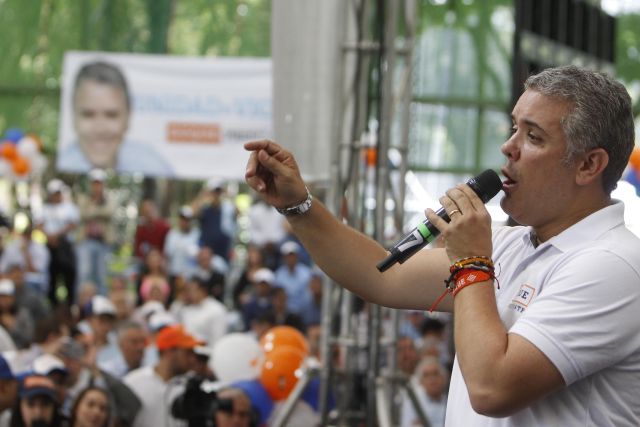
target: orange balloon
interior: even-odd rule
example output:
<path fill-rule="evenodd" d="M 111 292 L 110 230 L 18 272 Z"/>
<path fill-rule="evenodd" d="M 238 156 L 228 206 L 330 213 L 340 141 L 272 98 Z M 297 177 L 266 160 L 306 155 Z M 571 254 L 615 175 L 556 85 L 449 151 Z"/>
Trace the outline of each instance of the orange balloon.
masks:
<path fill-rule="evenodd" d="M 30 165 L 27 159 L 25 159 L 21 157 L 17 157 L 13 159 L 12 164 L 12 168 L 15 174 L 19 176 L 23 176 L 29 173 L 30 169 Z"/>
<path fill-rule="evenodd" d="M 282 346 L 291 346 L 303 352 L 305 356 L 309 354 L 309 347 L 305 336 L 298 330 L 290 326 L 277 326 L 270 329 L 264 334 L 260 340 L 260 345 L 264 350 L 267 353 Z"/>
<path fill-rule="evenodd" d="M 630 165 L 637 171 L 640 171 L 640 148 L 635 148 L 632 152 L 632 153 L 629 160 Z"/>
<path fill-rule="evenodd" d="M 11 142 L 7 141 L 4 141 L 0 147 L 0 155 L 10 161 L 14 160 L 18 155 L 17 149 L 15 145 Z"/>
<path fill-rule="evenodd" d="M 274 349 L 265 355 L 265 359 L 261 369 L 260 377 L 260 381 L 271 398 L 275 401 L 286 399 L 297 383 L 302 374 L 301 369 L 305 358 L 305 354 L 297 348 L 285 345 Z"/>

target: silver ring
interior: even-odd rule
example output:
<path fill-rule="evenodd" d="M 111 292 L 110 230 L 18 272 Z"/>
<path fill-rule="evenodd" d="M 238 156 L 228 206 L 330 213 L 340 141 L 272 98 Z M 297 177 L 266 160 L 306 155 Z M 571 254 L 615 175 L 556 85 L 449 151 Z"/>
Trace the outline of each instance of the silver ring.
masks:
<path fill-rule="evenodd" d="M 452 210 L 448 215 L 451 218 L 453 214 L 457 213 L 461 213 L 460 214 L 462 213 L 457 209 Z"/>

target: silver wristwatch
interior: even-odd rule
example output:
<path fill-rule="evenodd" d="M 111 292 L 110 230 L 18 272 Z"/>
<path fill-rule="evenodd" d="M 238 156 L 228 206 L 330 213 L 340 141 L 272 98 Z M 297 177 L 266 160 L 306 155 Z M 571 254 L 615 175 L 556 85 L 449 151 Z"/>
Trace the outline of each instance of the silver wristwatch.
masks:
<path fill-rule="evenodd" d="M 291 207 L 285 208 L 275 208 L 279 213 L 285 216 L 291 216 L 303 214 L 307 212 L 311 207 L 313 198 L 311 194 L 307 188 L 307 197 L 304 201 L 297 205 Z"/>

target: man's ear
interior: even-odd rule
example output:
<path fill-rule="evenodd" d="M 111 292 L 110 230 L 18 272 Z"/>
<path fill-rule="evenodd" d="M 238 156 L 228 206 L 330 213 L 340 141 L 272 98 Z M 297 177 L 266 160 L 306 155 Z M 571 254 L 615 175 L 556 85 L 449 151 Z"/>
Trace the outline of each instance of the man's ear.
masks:
<path fill-rule="evenodd" d="M 601 179 L 603 171 L 607 167 L 609 160 L 609 154 L 602 148 L 596 148 L 585 153 L 580 161 L 576 174 L 576 183 L 579 185 L 588 185 L 595 181 Z"/>

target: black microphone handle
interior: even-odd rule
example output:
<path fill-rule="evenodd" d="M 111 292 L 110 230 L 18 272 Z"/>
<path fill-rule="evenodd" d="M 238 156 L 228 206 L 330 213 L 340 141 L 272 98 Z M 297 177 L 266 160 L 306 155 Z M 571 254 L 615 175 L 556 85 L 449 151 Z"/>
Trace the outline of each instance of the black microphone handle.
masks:
<path fill-rule="evenodd" d="M 377 267 L 380 272 L 385 271 L 397 262 L 402 263 L 426 245 L 434 240 L 439 234 L 439 230 L 426 219 L 413 230 L 410 234 L 406 236 L 399 242 L 390 249 L 390 255 L 378 264 Z M 499 177 L 495 171 L 488 169 L 467 181 L 466 183 L 476 194 L 485 204 L 498 193 L 502 187 L 502 183 Z M 441 218 L 447 222 L 451 222 L 447 212 L 442 207 L 435 213 Z"/>
<path fill-rule="evenodd" d="M 428 219 L 426 219 L 415 228 L 402 240 L 395 245 L 390 251 L 390 255 L 381 262 L 377 264 L 377 269 L 381 272 L 385 271 L 397 262 L 402 263 L 418 251 L 431 242 L 441 233 Z M 447 222 L 451 220 L 443 206 L 435 213 L 441 218 Z"/>

